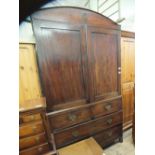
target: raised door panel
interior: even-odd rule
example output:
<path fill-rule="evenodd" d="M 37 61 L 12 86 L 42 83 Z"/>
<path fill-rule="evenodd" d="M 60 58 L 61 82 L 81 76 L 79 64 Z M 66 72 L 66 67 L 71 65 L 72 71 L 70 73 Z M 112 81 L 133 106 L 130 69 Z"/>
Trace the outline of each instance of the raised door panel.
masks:
<path fill-rule="evenodd" d="M 37 45 L 38 59 L 40 71 L 42 82 L 43 92 L 46 97 L 47 101 L 47 107 L 49 111 L 56 109 L 67 108 L 79 104 L 85 103 L 87 99 L 87 95 L 86 91 L 85 82 L 83 58 L 85 57 L 84 48 L 84 32 L 82 26 L 78 26 L 46 21 L 37 20 L 33 20 L 34 29 L 37 40 Z"/>
<path fill-rule="evenodd" d="M 120 69 L 119 51 L 120 51 L 119 43 L 120 33 L 119 31 L 102 29 L 103 28 L 94 28 L 90 27 L 92 28 L 88 28 L 88 58 L 89 62 L 91 65 L 89 69 L 92 77 L 91 82 L 92 80 L 91 90 L 95 100 L 102 99 L 118 95 L 120 94 L 120 72 L 117 70 Z"/>
<path fill-rule="evenodd" d="M 135 70 L 135 48 L 134 50 L 135 46 L 135 43 L 133 38 L 128 38 L 122 37 L 121 40 L 121 55 L 122 71 L 122 83 L 129 82 L 134 82 L 135 80 L 135 72 L 134 74 Z"/>
<path fill-rule="evenodd" d="M 124 128 L 129 127 L 127 126 L 131 126 L 133 118 L 134 106 L 134 83 L 132 82 L 128 83 L 126 83 L 122 85 L 122 93 L 123 109 L 123 124 Z"/>

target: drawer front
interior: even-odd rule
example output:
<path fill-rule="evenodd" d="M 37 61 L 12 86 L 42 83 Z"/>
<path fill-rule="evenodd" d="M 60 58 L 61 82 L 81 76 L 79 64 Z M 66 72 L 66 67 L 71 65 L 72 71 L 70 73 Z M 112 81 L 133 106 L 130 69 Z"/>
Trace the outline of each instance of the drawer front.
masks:
<path fill-rule="evenodd" d="M 73 111 L 67 112 L 54 116 L 49 116 L 49 118 L 50 124 L 53 129 L 56 129 L 68 127 L 73 125 L 76 124 L 86 121 L 90 120 L 91 118 L 90 110 L 88 108 L 84 108 L 84 109 Z"/>
<path fill-rule="evenodd" d="M 26 149 L 22 151 L 20 151 L 20 155 L 42 155 L 43 153 L 47 153 L 50 149 L 48 143 L 42 145 L 35 147 L 34 147 L 30 149 Z"/>
<path fill-rule="evenodd" d="M 96 141 L 103 147 L 105 147 L 113 143 L 114 141 L 122 136 L 122 126 L 120 125 L 118 126 L 116 126 L 107 130 L 101 132 L 93 136 Z"/>
<path fill-rule="evenodd" d="M 41 115 L 39 114 L 32 114 L 34 115 L 30 114 L 32 115 L 23 116 L 22 115 L 20 119 L 22 123 L 32 122 L 36 121 L 41 120 Z"/>
<path fill-rule="evenodd" d="M 107 102 L 103 101 L 100 101 L 95 105 L 92 106 L 91 109 L 94 116 L 97 117 L 102 115 L 106 115 L 120 110 L 121 108 L 121 103 L 122 105 L 121 98 L 118 98 L 120 99 L 116 99 L 111 101 L 105 101 Z"/>
<path fill-rule="evenodd" d="M 42 122 L 37 122 L 37 123 L 21 126 L 20 125 L 19 132 L 20 138 L 33 135 L 43 132 L 44 132 L 44 130 Z"/>
<path fill-rule="evenodd" d="M 20 139 L 19 142 L 20 150 L 23 149 L 25 149 L 29 147 L 33 147 L 33 146 L 45 143 L 47 140 L 46 141 L 46 136 L 43 132 L 43 134 L 41 134 L 34 136 L 29 137 Z"/>
<path fill-rule="evenodd" d="M 57 147 L 60 147 L 81 139 L 85 137 L 90 136 L 107 128 L 109 128 L 115 125 L 122 123 L 122 112 L 117 112 L 119 113 L 114 113 L 113 115 L 109 115 L 96 120 L 90 121 L 87 123 L 73 127 L 57 133 L 55 133 L 55 139 Z"/>

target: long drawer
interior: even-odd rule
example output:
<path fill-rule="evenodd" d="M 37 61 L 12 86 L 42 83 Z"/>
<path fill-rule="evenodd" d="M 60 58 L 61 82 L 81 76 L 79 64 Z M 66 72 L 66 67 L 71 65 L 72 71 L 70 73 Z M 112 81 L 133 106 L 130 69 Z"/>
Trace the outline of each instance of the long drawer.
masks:
<path fill-rule="evenodd" d="M 31 149 L 27 149 L 20 151 L 20 155 L 42 155 L 43 153 L 47 153 L 50 149 L 48 143 L 46 143 L 44 144 L 30 148 Z"/>
<path fill-rule="evenodd" d="M 111 127 L 121 123 L 122 121 L 122 112 L 116 112 L 118 113 L 114 113 L 110 115 L 109 115 L 93 120 L 86 123 L 81 124 L 74 127 L 69 128 L 61 131 L 56 132 L 55 135 L 55 139 L 57 147 L 60 147 L 68 144 L 81 139 L 85 137 L 90 136 L 96 133 Z"/>
<path fill-rule="evenodd" d="M 22 137 L 19 141 L 20 150 L 23 149 L 25 149 L 29 147 L 33 147 L 33 146 L 45 143 L 47 140 L 46 141 L 46 137 L 45 133 L 42 133 L 34 136 L 23 138 Z"/>
<path fill-rule="evenodd" d="M 72 110 L 65 112 L 61 112 L 57 115 L 48 116 L 50 124 L 52 129 L 57 129 L 64 128 L 80 123 L 87 121 L 91 119 L 91 114 L 89 108 L 81 108 L 77 110 Z"/>
<path fill-rule="evenodd" d="M 96 135 L 93 136 L 94 138 L 103 148 L 115 142 L 116 139 L 121 138 L 123 137 L 121 137 L 122 135 L 122 125 L 117 125 L 119 126 L 116 126 L 112 128 L 108 129 L 96 134 Z"/>
<path fill-rule="evenodd" d="M 122 101 L 121 96 L 120 98 L 114 99 L 113 100 L 101 101 L 96 102 L 96 104 L 92 105 L 91 108 L 93 116 L 96 117 L 105 115 L 110 114 L 114 112 L 119 111 L 121 109 Z"/>
<path fill-rule="evenodd" d="M 20 126 L 19 131 L 20 138 L 34 135 L 40 133 L 41 133 L 45 130 L 44 129 L 43 125 L 41 121 L 38 121 L 40 122 L 30 123 L 26 125 Z"/>
<path fill-rule="evenodd" d="M 112 99 L 103 100 L 92 103 L 93 104 L 86 105 L 83 107 L 82 107 L 75 109 L 75 108 L 71 110 L 58 111 L 54 113 L 55 112 L 49 113 L 48 112 L 48 116 L 50 124 L 50 125 L 53 130 L 62 129 L 88 121 L 95 117 L 98 117 L 110 114 L 114 112 L 120 111 L 121 108 L 122 110 L 122 101 L 121 96 L 119 96 Z"/>

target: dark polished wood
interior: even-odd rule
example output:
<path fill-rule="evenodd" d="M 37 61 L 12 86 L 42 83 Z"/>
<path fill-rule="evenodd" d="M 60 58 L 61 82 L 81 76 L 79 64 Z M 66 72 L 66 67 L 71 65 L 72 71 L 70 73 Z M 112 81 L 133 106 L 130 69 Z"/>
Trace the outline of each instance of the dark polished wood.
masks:
<path fill-rule="evenodd" d="M 119 86 L 120 78 L 118 68 L 120 68 L 119 62 L 119 58 L 118 58 L 120 50 L 119 49 L 119 42 L 120 32 L 115 30 L 108 30 L 103 28 L 95 27 L 88 27 L 88 60 L 91 68 L 90 70 L 92 78 L 91 84 L 93 88 L 92 87 L 94 99 L 92 100 L 99 100 L 109 98 L 114 96 L 118 96 L 120 93 L 120 84 Z"/>
<path fill-rule="evenodd" d="M 121 133 L 122 135 L 121 130 L 122 132 L 122 127 L 123 126 L 119 125 L 117 126 L 116 126 L 112 128 L 105 130 L 93 136 L 96 141 L 103 147 L 105 148 L 106 147 L 113 143 L 117 142 L 118 140 L 119 142 L 119 138 L 122 138 Z"/>
<path fill-rule="evenodd" d="M 109 130 L 119 124 L 120 126 L 118 134 L 115 134 L 115 138 L 117 137 L 121 139 L 122 135 L 122 106 L 120 82 L 121 77 L 120 48 L 120 37 L 121 35 L 120 26 L 106 17 L 98 13 L 85 9 L 73 7 L 53 7 L 55 8 L 44 9 L 40 10 L 32 15 L 31 19 L 36 40 L 37 55 L 42 89 L 44 95 L 47 101 L 47 116 L 46 125 L 50 127 L 49 136 L 53 131 L 55 138 L 57 147 L 61 147 L 90 136 L 109 128 Z"/>
<path fill-rule="evenodd" d="M 120 106 L 122 106 L 122 102 L 121 97 L 114 100 L 103 101 L 95 102 L 97 103 L 91 106 L 92 112 L 94 117 L 105 116 L 103 115 L 111 114 L 111 113 L 119 111 L 122 107 Z"/>
<path fill-rule="evenodd" d="M 71 106 L 75 106 L 82 102 L 83 103 L 88 103 L 94 101 L 96 97 L 112 97 L 120 94 L 119 89 L 119 80 L 118 71 L 119 63 L 117 58 L 119 55 L 119 36 L 120 30 L 119 26 L 110 20 L 99 14 L 84 9 L 74 8 L 67 8 L 63 7 L 61 8 L 57 8 L 41 10 L 34 14 L 32 16 L 34 31 L 36 38 L 38 59 L 43 92 L 46 97 L 47 103 L 47 110 L 51 111 L 59 106 L 60 109 L 65 107 L 70 108 L 68 106 L 72 102 Z M 94 85 L 94 81 L 96 82 Z"/>
<path fill-rule="evenodd" d="M 50 111 L 58 106 L 62 105 L 62 106 L 71 104 L 73 101 L 75 105 L 82 102 L 87 100 L 87 93 L 85 85 L 84 71 L 83 66 L 83 57 L 85 57 L 85 52 L 83 48 L 82 41 L 84 41 L 83 27 L 81 26 L 72 25 L 64 24 L 56 22 L 43 21 L 39 20 L 35 20 L 34 24 L 40 25 L 37 29 L 37 35 L 39 32 L 42 36 L 38 38 L 39 45 L 38 45 L 38 58 L 40 67 L 42 83 L 43 88 L 43 92 L 46 96 L 47 102 L 47 110 Z"/>
<path fill-rule="evenodd" d="M 81 123 L 87 121 L 91 119 L 91 113 L 89 109 L 87 108 L 82 108 L 84 109 L 77 110 L 73 110 L 69 112 L 66 112 L 62 113 L 57 116 L 49 117 L 50 124 L 51 124 L 53 129 L 63 128 L 71 126 L 75 124 Z"/>
<path fill-rule="evenodd" d="M 122 119 L 121 115 L 122 113 L 120 112 L 118 113 L 117 113 L 96 119 L 83 124 L 78 125 L 74 127 L 69 128 L 59 131 L 55 131 L 55 139 L 57 147 L 61 147 L 70 143 L 74 142 L 78 140 L 81 140 L 82 138 L 90 136 L 98 132 L 108 128 L 112 127 L 116 125 L 121 124 Z"/>

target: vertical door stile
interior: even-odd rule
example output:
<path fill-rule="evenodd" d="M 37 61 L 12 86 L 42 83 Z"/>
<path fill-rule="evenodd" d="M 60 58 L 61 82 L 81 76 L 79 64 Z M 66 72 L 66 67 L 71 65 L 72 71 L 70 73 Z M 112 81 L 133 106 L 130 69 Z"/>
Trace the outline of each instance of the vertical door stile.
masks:
<path fill-rule="evenodd" d="M 81 30 L 81 58 L 82 64 L 81 62 L 82 66 L 83 78 L 84 84 L 85 94 L 86 100 L 88 103 L 90 99 L 89 88 L 89 84 L 88 80 L 89 80 L 88 72 L 88 68 L 87 64 L 88 66 L 87 60 L 88 62 L 87 54 L 87 50 L 86 35 L 86 26 L 85 24 L 80 27 L 82 27 Z"/>
<path fill-rule="evenodd" d="M 93 53 L 93 50 L 91 45 L 92 45 L 91 33 L 90 29 L 92 28 L 87 25 L 86 26 L 86 31 L 87 45 L 87 49 L 88 65 L 89 80 L 89 84 L 90 98 L 90 102 L 94 102 L 95 100 L 95 91 L 96 91 L 94 83 L 95 81 L 94 73 L 95 75 L 94 69 L 94 65 L 95 61 Z"/>
<path fill-rule="evenodd" d="M 121 39 L 120 41 L 121 35 L 120 31 L 118 34 L 118 39 L 117 40 L 118 42 L 117 47 L 118 45 L 117 50 L 118 54 L 117 55 L 117 71 L 118 69 L 117 74 L 117 76 L 118 80 L 117 78 L 118 82 L 117 84 L 118 90 L 119 95 L 121 95 L 121 80 L 122 72 L 121 57 L 121 45 L 120 47 L 121 43 Z"/>

